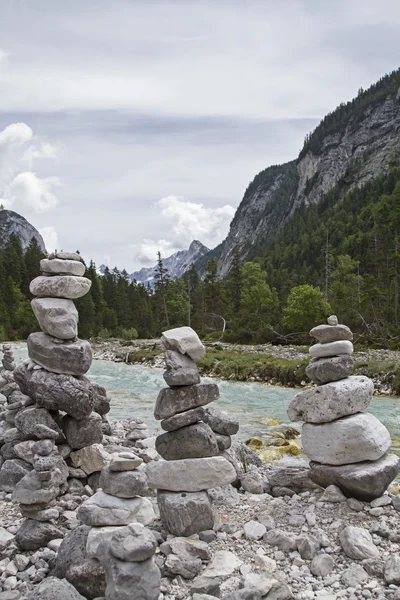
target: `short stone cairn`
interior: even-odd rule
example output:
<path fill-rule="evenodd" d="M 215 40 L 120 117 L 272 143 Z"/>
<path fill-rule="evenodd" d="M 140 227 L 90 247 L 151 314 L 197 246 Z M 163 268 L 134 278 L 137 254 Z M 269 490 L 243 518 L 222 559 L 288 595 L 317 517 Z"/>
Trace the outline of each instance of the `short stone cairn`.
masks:
<path fill-rule="evenodd" d="M 164 332 L 161 339 L 166 351 L 165 356 L 166 368 L 164 378 L 169 387 L 162 389 L 157 399 L 154 413 L 156 420 L 161 420 L 161 427 L 165 432 L 156 438 L 156 449 L 164 460 L 151 462 L 146 469 L 149 487 L 157 489 L 157 499 L 162 523 L 169 532 L 177 536 L 187 536 L 213 528 L 214 520 L 210 498 L 207 493 L 207 489 L 228 484 L 236 479 L 236 470 L 222 454 L 231 444 L 231 435 L 238 433 L 239 423 L 227 413 L 205 406 L 220 397 L 218 387 L 215 383 L 201 383 L 196 363 L 205 355 L 205 349 L 195 331 L 189 327 L 181 327 Z"/>
<path fill-rule="evenodd" d="M 8 344 L 3 344 L 2 348 L 3 356 L 2 362 L 3 368 L 4 370 L 9 371 L 13 371 L 16 367 L 16 366 L 13 353 L 10 345 Z"/>
<path fill-rule="evenodd" d="M 400 460 L 396 455 L 387 453 L 391 446 L 391 437 L 385 426 L 373 415 L 363 412 L 370 404 L 375 389 L 372 380 L 364 376 L 352 376 L 354 361 L 351 356 L 353 352 L 352 333 L 348 327 L 338 323 L 336 316 L 330 316 L 327 324 L 320 325 L 310 330 L 310 335 L 317 339 L 318 343 L 310 347 L 311 360 L 306 370 L 307 376 L 318 385 L 311 389 L 296 394 L 288 409 L 288 416 L 293 421 L 305 421 L 302 431 L 302 441 L 305 454 L 311 459 L 309 477 L 320 486 L 327 487 L 332 484 L 340 487 L 346 496 L 361 500 L 370 501 L 381 496 L 400 470 Z"/>

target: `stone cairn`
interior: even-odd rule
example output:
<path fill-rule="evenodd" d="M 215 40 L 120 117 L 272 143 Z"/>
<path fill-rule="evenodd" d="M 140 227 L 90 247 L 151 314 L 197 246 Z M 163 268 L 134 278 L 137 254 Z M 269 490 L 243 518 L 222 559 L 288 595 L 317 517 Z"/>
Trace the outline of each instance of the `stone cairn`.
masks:
<path fill-rule="evenodd" d="M 336 316 L 330 316 L 327 324 L 320 325 L 310 330 L 310 335 L 317 339 L 317 343 L 310 347 L 311 360 L 306 370 L 307 376 L 318 385 L 311 389 L 296 394 L 288 409 L 289 418 L 293 421 L 305 421 L 302 431 L 302 441 L 305 454 L 311 459 L 309 476 L 314 482 L 323 487 L 334 485 L 338 486 L 346 496 L 368 501 L 375 499 L 381 496 L 400 470 L 400 460 L 396 455 L 387 453 L 391 446 L 390 434 L 382 423 L 373 415 L 363 412 L 370 404 L 375 389 L 372 380 L 364 376 L 352 376 L 354 361 L 351 356 L 353 352 L 352 333 L 348 327 L 338 323 Z"/>
<path fill-rule="evenodd" d="M 147 465 L 148 486 L 157 490 L 157 500 L 163 525 L 172 534 L 178 536 L 187 536 L 213 528 L 214 520 L 211 502 L 207 493 L 207 489 L 228 484 L 237 479 L 236 470 L 222 454 L 231 444 L 231 435 L 238 433 L 239 423 L 224 411 L 204 407 L 219 397 L 218 386 L 214 383 L 205 384 L 201 383 L 196 363 L 205 355 L 205 349 L 195 331 L 189 327 L 181 327 L 164 332 L 161 339 L 166 351 L 165 356 L 166 368 L 164 378 L 169 387 L 162 389 L 157 399 L 154 413 L 156 420 L 161 420 L 161 427 L 165 432 L 156 438 L 156 448 L 163 460 L 153 462 Z"/>

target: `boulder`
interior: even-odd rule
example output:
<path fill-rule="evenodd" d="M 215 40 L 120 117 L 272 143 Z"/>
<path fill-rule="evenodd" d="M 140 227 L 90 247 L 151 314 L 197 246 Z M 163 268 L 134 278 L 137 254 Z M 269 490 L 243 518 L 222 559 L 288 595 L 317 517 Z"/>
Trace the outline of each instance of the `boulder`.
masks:
<path fill-rule="evenodd" d="M 162 429 L 166 431 L 174 431 L 183 427 L 197 423 L 203 419 L 204 415 L 204 409 L 201 407 L 196 407 L 198 408 L 191 409 L 162 420 L 160 424 Z"/>
<path fill-rule="evenodd" d="M 30 519 L 26 519 L 17 532 L 15 536 L 15 540 L 20 548 L 23 550 L 36 550 L 42 547 L 45 547 L 50 540 L 63 538 L 63 535 L 60 530 L 49 522 L 40 522 Z"/>
<path fill-rule="evenodd" d="M 155 516 L 150 499 L 138 497 L 127 499 L 123 499 L 112 496 L 101 491 L 99 491 L 81 504 L 77 512 L 77 517 L 85 524 L 94 527 L 100 527 L 110 525 L 127 525 L 135 521 L 147 525 L 152 522 Z"/>
<path fill-rule="evenodd" d="M 76 338 L 78 334 L 78 323 L 79 319 L 78 312 L 72 300 L 60 298 L 36 298 L 31 301 L 32 309 L 36 317 L 43 332 L 51 336 L 64 340 L 68 340 Z"/>
<path fill-rule="evenodd" d="M 81 594 L 88 600 L 93 600 L 104 595 L 106 591 L 105 568 L 95 559 L 87 559 L 80 563 L 71 565 L 66 574 L 66 578 L 74 587 Z"/>
<path fill-rule="evenodd" d="M 39 332 L 30 334 L 27 341 L 28 351 L 28 355 L 34 362 L 51 372 L 78 376 L 83 375 L 89 370 L 92 362 L 92 353 L 90 343 L 82 340 L 59 343 L 55 343 L 47 334 Z"/>
<path fill-rule="evenodd" d="M 78 450 L 94 444 L 99 444 L 103 441 L 102 424 L 102 417 L 96 412 L 92 412 L 87 418 L 79 420 L 79 421 L 68 415 L 65 416 L 62 421 L 63 429 L 68 443 L 72 450 Z"/>
<path fill-rule="evenodd" d="M 234 435 L 238 432 L 239 428 L 239 423 L 238 419 L 226 411 L 221 410 L 214 407 L 207 407 L 205 410 L 205 415 L 203 420 L 209 425 L 214 432 L 221 435 L 230 436 Z"/>
<path fill-rule="evenodd" d="M 195 459 L 187 459 L 175 461 L 155 461 L 146 465 L 146 471 L 149 487 L 164 490 L 193 492 L 205 490 L 209 488 L 225 485 L 232 482 L 236 479 L 236 470 L 224 457 L 220 456 Z"/>
<path fill-rule="evenodd" d="M 37 430 L 36 425 L 44 425 L 57 434 L 55 438 L 59 441 L 64 441 L 64 435 L 60 428 L 47 409 L 43 408 L 29 407 L 20 411 L 19 412 L 15 419 L 15 424 L 18 430 L 22 432 L 25 435 L 35 437 L 34 432 Z"/>
<path fill-rule="evenodd" d="M 106 573 L 106 582 L 107 580 L 106 596 L 107 600 L 132 600 L 133 597 L 140 599 L 151 600 L 158 600 L 160 593 L 160 587 L 161 575 L 153 557 L 147 560 L 140 562 L 128 562 L 122 561 L 114 557 L 109 549 L 104 550 L 105 557 L 103 563 Z"/>
<path fill-rule="evenodd" d="M 76 276 L 80 277 L 84 275 L 85 271 L 85 266 L 81 261 L 53 258 L 55 259 L 42 259 L 40 262 L 40 268 L 42 272 L 53 274 L 68 275 Z"/>
<path fill-rule="evenodd" d="M 115 532 L 120 531 L 121 526 L 102 526 L 100 527 L 95 527 L 89 528 L 89 533 L 87 538 L 86 547 L 86 556 L 89 558 L 97 558 L 99 561 L 102 556 L 101 549 L 108 548 L 112 537 Z M 103 546 L 103 542 L 105 543 Z"/>
<path fill-rule="evenodd" d="M 326 324 L 322 324 L 315 327 L 309 332 L 310 336 L 315 338 L 319 343 L 323 344 L 332 342 L 345 340 L 352 341 L 353 339 L 353 335 L 349 327 L 345 325 L 341 324 L 333 325 Z"/>
<path fill-rule="evenodd" d="M 102 444 L 95 444 L 85 447 L 75 452 L 71 452 L 70 457 L 72 466 L 76 468 L 80 468 L 88 475 L 100 471 L 107 463 L 109 459 L 109 455 L 103 448 Z"/>
<path fill-rule="evenodd" d="M 147 490 L 147 480 L 145 472 L 141 470 L 137 470 L 116 472 L 111 471 L 108 465 L 103 467 L 101 472 L 99 485 L 105 493 L 122 498 L 132 498 L 144 494 Z"/>
<path fill-rule="evenodd" d="M 38 585 L 34 587 L 33 591 L 28 594 L 27 600 L 86 600 L 69 582 L 64 579 L 61 580 L 54 577 L 47 577 Z"/>
<path fill-rule="evenodd" d="M 396 555 L 391 555 L 388 559 L 385 565 L 384 570 L 384 578 L 387 584 L 390 585 L 392 584 L 398 586 L 400 585 L 400 556 Z"/>
<path fill-rule="evenodd" d="M 163 375 L 165 381 L 170 387 L 177 386 L 193 385 L 200 383 L 200 377 L 196 363 L 188 356 L 172 350 L 167 350 L 164 356 L 166 365 L 166 370 Z"/>
<path fill-rule="evenodd" d="M 316 344 L 310 347 L 309 351 L 313 359 L 314 358 L 320 358 L 327 357 L 336 356 L 344 354 L 350 355 L 354 352 L 353 344 L 349 341 L 337 341 L 324 344 Z"/>
<path fill-rule="evenodd" d="M 214 432 L 206 423 L 200 422 L 176 430 L 159 435 L 156 440 L 156 451 L 166 460 L 177 460 L 187 458 L 198 458 L 214 456 L 219 454 L 218 444 Z"/>
<path fill-rule="evenodd" d="M 14 459 L 6 460 L 1 467 L 0 472 L 0 490 L 9 493 L 13 491 L 18 482 L 22 480 L 32 469 L 31 465 L 23 460 L 15 458 Z"/>
<path fill-rule="evenodd" d="M 217 384 L 212 383 L 208 384 L 199 384 L 191 386 L 185 386 L 173 388 L 165 388 L 160 391 L 157 399 L 154 414 L 156 420 L 161 420 L 194 408 L 208 404 L 219 397 L 219 390 Z"/>
<path fill-rule="evenodd" d="M 347 526 L 339 533 L 339 539 L 342 546 L 343 550 L 348 557 L 357 560 L 361 560 L 369 558 L 375 558 L 379 556 L 379 549 L 374 544 L 370 533 L 364 528 L 352 526 Z"/>
<path fill-rule="evenodd" d="M 354 366 L 354 360 L 350 355 L 344 354 L 343 355 L 326 358 L 312 358 L 305 370 L 307 376 L 318 385 L 343 379 L 350 376 L 352 374 Z"/>
<path fill-rule="evenodd" d="M 374 390 L 374 386 L 373 382 L 370 378 L 363 376 L 352 376 L 341 380 L 328 383 L 301 392 L 295 395 L 291 402 L 287 411 L 289 418 L 293 421 L 305 421 L 311 423 L 323 423 L 330 422 L 345 416 L 352 415 L 368 408 L 372 398 Z"/>
<path fill-rule="evenodd" d="M 366 413 L 359 413 L 355 415 L 345 417 L 329 423 L 318 424 L 304 423 L 302 433 L 302 443 L 305 454 L 313 461 L 330 465 L 342 465 L 360 462 L 377 460 L 383 456 L 391 446 L 391 441 L 389 433 L 384 425 L 373 415 Z"/>
<path fill-rule="evenodd" d="M 400 458 L 393 454 L 387 454 L 375 461 L 365 461 L 352 464 L 337 466 L 322 464 L 315 462 L 310 462 L 310 469 L 309 476 L 311 480 L 322 487 L 327 487 L 333 484 L 338 486 L 346 496 L 360 500 L 366 501 L 370 501 L 381 496 L 400 471 Z"/>
<path fill-rule="evenodd" d="M 177 350 L 182 354 L 186 354 L 193 360 L 197 362 L 205 356 L 206 350 L 195 331 L 190 327 L 181 327 L 162 332 L 161 341 L 167 350 Z"/>
<path fill-rule="evenodd" d="M 92 411 L 94 403 L 93 393 L 93 389 L 90 383 L 87 379 L 74 377 L 72 375 L 58 374 L 42 370 L 29 370 L 26 364 L 23 364 L 14 371 L 14 376 L 23 393 L 33 398 L 39 408 L 43 407 L 49 410 L 61 410 L 79 420 L 88 417 Z"/>
<path fill-rule="evenodd" d="M 80 525 L 68 533 L 64 538 L 58 550 L 55 571 L 56 578 L 65 578 L 68 570 L 72 565 L 81 563 L 85 560 L 86 554 L 86 546 L 90 528 L 86 525 Z"/>
<path fill-rule="evenodd" d="M 90 279 L 84 277 L 70 276 L 56 276 L 58 275 L 50 277 L 42 276 L 37 277 L 31 281 L 29 287 L 30 291 L 34 296 L 41 297 L 51 297 L 71 299 L 76 299 L 81 297 L 88 293 L 92 283 Z"/>
<path fill-rule="evenodd" d="M 112 535 L 110 543 L 110 551 L 113 556 L 123 561 L 132 562 L 142 562 L 151 558 L 155 553 L 157 546 L 157 542 L 152 532 L 139 523 L 133 523 L 129 525 L 121 528 Z"/>
<path fill-rule="evenodd" d="M 204 531 L 212 529 L 214 525 L 214 520 L 212 506 L 206 491 L 188 493 L 182 492 L 178 492 L 158 491 L 157 498 L 161 520 L 168 531 L 175 536 L 189 536 Z"/>

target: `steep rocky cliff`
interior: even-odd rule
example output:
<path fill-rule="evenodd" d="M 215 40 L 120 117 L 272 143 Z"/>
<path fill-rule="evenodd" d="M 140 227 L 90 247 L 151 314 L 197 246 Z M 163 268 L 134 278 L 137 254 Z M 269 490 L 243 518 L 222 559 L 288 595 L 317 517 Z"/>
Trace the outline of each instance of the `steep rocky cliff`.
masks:
<path fill-rule="evenodd" d="M 307 136 L 304 146 L 297 160 L 278 166 L 269 167 L 257 175 L 246 191 L 231 224 L 229 234 L 222 244 L 219 254 L 219 274 L 222 278 L 229 272 L 234 248 L 239 248 L 242 259 L 250 257 L 254 254 L 256 246 L 277 233 L 289 219 L 296 218 L 296 209 L 303 205 L 308 206 L 319 202 L 323 196 L 340 182 L 345 182 L 347 189 L 360 185 L 385 173 L 396 158 L 400 157 L 400 69 L 383 78 L 366 91 L 361 91 L 355 99 L 340 106 L 325 117 L 311 135 Z"/>
<path fill-rule="evenodd" d="M 2 209 L 0 212 L 0 249 L 5 247 L 11 235 L 15 235 L 20 239 L 24 253 L 29 245 L 32 238 L 36 238 L 39 248 L 44 252 L 46 252 L 45 244 L 42 237 L 35 227 L 28 222 L 24 217 L 13 211 Z"/>

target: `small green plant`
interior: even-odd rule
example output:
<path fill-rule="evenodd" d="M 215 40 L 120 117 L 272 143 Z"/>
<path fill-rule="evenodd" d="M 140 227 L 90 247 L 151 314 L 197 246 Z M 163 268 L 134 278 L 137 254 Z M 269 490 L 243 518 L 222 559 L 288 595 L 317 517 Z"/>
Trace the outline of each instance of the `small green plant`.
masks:
<path fill-rule="evenodd" d="M 127 340 L 134 340 L 138 339 L 138 333 L 136 329 L 134 328 L 131 328 L 127 329 L 123 329 L 122 332 L 122 336 L 121 334 L 122 339 Z"/>

